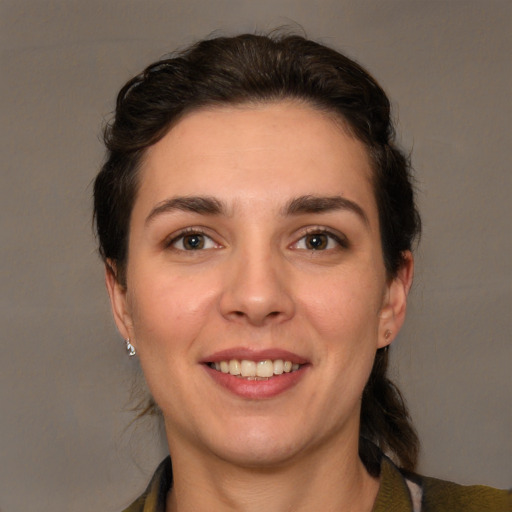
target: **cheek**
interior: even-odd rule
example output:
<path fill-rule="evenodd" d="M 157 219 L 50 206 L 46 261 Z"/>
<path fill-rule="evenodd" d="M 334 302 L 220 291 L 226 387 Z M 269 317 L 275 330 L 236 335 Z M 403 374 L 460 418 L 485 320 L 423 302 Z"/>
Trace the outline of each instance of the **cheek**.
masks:
<path fill-rule="evenodd" d="M 164 272 L 158 272 L 157 276 L 139 274 L 137 281 L 133 282 L 130 298 L 134 334 L 139 345 L 143 344 L 148 347 L 171 346 L 175 349 L 185 348 L 195 337 L 212 311 L 212 302 L 216 294 L 214 283 L 205 275 L 189 276 L 171 275 Z"/>
<path fill-rule="evenodd" d="M 309 325 L 313 327 L 314 335 L 318 336 L 315 352 L 326 369 L 326 375 L 331 375 L 341 393 L 347 393 L 347 387 L 352 387 L 356 395 L 361 391 L 371 370 L 377 347 L 379 327 L 379 314 L 382 290 L 376 286 L 373 278 L 366 279 L 362 276 L 358 279 L 349 279 L 339 276 L 323 286 L 323 293 L 310 294 L 304 305 Z"/>
<path fill-rule="evenodd" d="M 169 276 L 164 272 L 159 272 L 157 276 L 140 273 L 137 277 L 137 281 L 132 282 L 130 301 L 132 311 L 133 331 L 141 366 L 151 394 L 162 409 L 172 415 L 177 415 L 186 406 L 181 397 L 187 396 L 187 388 L 190 384 L 190 367 L 194 364 L 198 347 L 196 341 L 202 338 L 212 311 L 212 293 L 208 293 L 206 288 L 200 285 L 199 280 L 204 284 L 205 276 L 193 278 L 189 276 L 185 278 L 178 275 Z"/>
<path fill-rule="evenodd" d="M 356 336 L 362 340 L 372 333 L 376 335 L 380 308 L 382 301 L 382 291 L 378 284 L 378 280 L 369 273 L 343 273 L 339 272 L 321 281 L 316 281 L 315 286 L 305 287 L 301 294 L 303 306 L 311 321 L 315 323 L 318 331 L 327 339 L 334 337 L 348 340 Z"/>

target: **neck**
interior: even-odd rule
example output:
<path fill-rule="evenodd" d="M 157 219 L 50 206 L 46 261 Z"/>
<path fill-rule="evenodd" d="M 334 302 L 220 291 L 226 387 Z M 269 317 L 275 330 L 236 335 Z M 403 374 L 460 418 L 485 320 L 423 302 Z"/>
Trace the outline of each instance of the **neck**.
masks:
<path fill-rule="evenodd" d="M 358 456 L 356 441 L 354 450 L 346 447 L 354 447 L 353 443 L 336 446 L 329 444 L 275 467 L 244 467 L 201 452 L 194 454 L 189 451 L 171 449 L 173 464 L 174 485 L 168 496 L 167 512 L 232 512 L 236 511 L 253 512 L 283 512 L 287 511 L 302 512 L 313 510 L 371 512 L 378 490 L 379 482 L 368 474 Z"/>

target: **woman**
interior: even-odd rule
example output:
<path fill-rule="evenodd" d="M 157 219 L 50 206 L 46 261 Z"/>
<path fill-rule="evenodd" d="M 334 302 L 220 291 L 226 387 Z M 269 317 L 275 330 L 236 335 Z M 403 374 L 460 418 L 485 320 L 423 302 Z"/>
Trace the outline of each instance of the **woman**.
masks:
<path fill-rule="evenodd" d="M 127 511 L 316 510 L 507 510 L 507 493 L 482 487 L 465 488 L 414 475 L 419 443 L 398 389 L 387 379 L 388 347 L 403 324 L 413 273 L 412 246 L 420 231 L 407 160 L 394 143 L 389 101 L 375 80 L 356 63 L 331 49 L 297 36 L 271 37 L 244 35 L 203 41 L 179 55 L 153 64 L 125 85 L 118 97 L 115 118 L 106 132 L 107 159 L 95 183 L 95 218 L 114 318 L 131 354 L 137 352 L 152 398 L 147 411 L 158 408 L 163 416 L 170 454 L 157 471 L 145 493 Z"/>

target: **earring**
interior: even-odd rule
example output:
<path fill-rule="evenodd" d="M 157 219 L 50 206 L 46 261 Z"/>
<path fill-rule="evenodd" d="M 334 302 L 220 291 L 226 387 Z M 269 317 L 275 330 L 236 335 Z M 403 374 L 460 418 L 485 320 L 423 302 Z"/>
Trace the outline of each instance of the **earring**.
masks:
<path fill-rule="evenodd" d="M 388 330 L 385 331 L 384 336 L 385 340 L 389 340 L 390 336 L 391 338 L 392 332 L 392 331 L 388 329 Z"/>
<path fill-rule="evenodd" d="M 132 357 L 136 355 L 136 351 L 135 348 L 130 342 L 129 338 L 125 339 L 125 340 L 127 355 L 130 357 Z"/>

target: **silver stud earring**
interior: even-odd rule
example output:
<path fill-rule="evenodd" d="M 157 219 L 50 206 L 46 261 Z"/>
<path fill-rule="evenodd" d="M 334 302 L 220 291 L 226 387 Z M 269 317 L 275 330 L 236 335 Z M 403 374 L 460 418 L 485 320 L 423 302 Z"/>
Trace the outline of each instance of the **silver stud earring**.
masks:
<path fill-rule="evenodd" d="M 130 357 L 132 357 L 136 355 L 136 351 L 135 348 L 130 342 L 129 338 L 125 339 L 125 340 L 127 355 Z"/>

